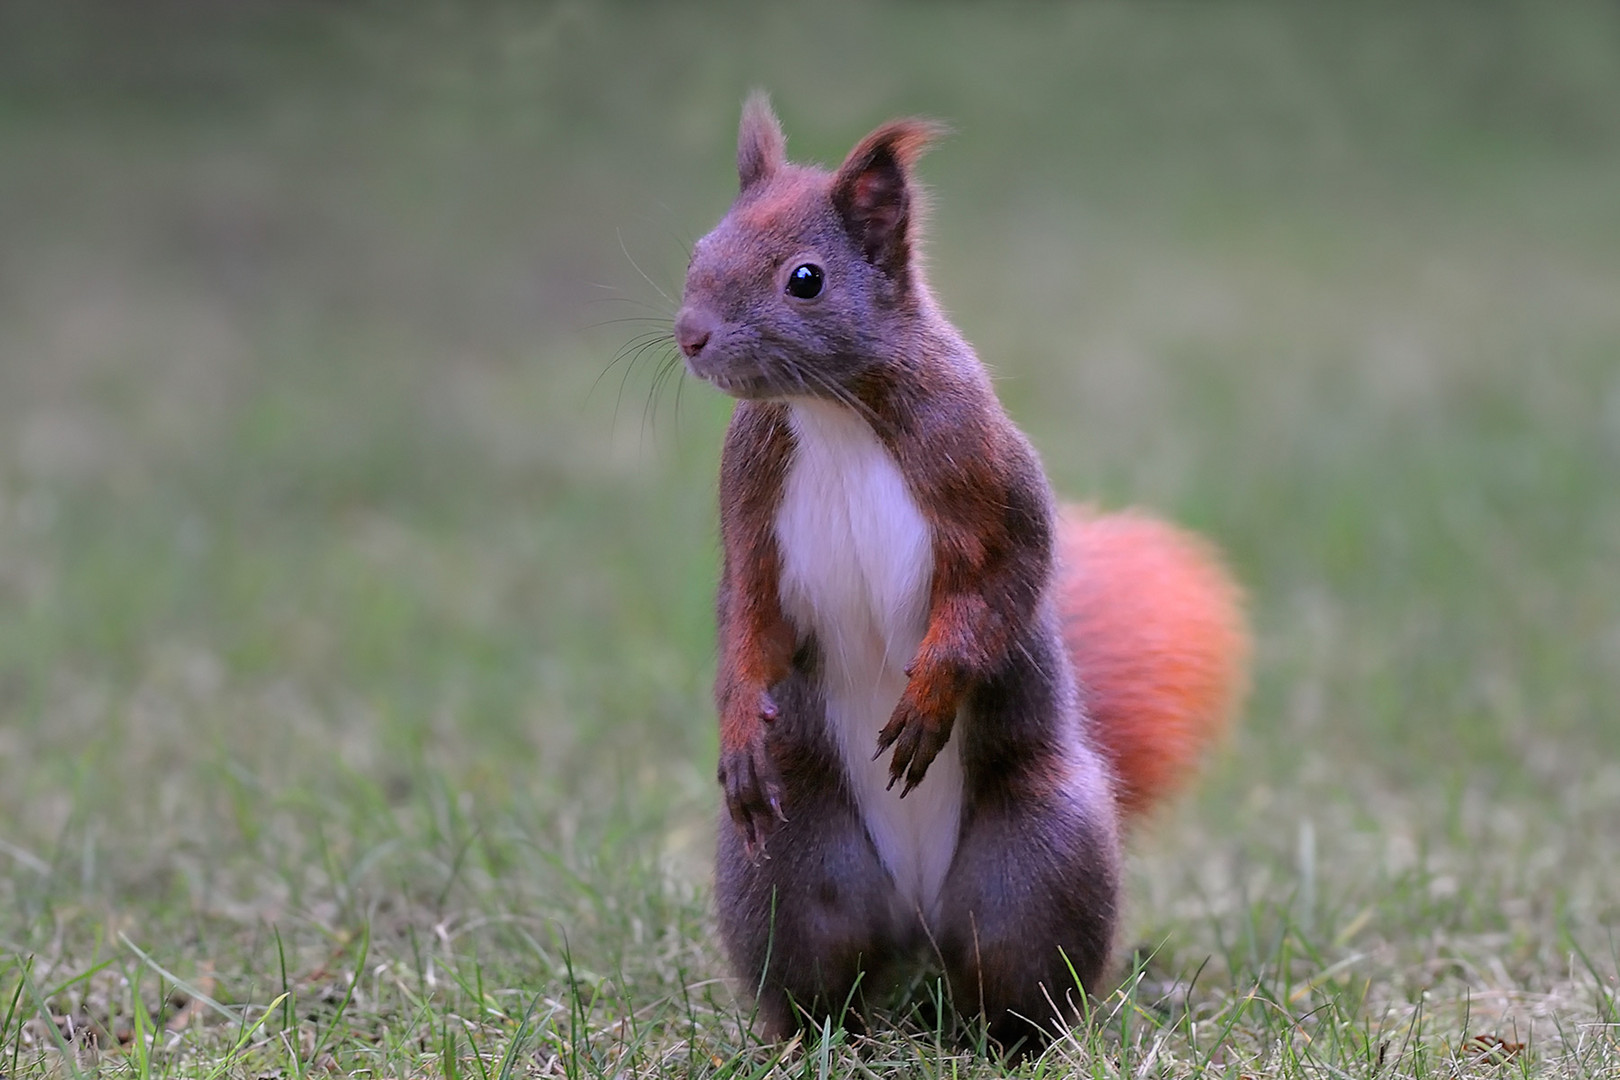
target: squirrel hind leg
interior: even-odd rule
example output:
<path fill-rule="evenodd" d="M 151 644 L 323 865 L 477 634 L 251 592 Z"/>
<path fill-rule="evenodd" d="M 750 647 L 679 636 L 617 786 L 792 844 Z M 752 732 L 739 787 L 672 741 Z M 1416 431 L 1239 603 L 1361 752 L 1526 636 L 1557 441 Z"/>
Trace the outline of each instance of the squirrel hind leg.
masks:
<path fill-rule="evenodd" d="M 942 901 L 937 941 L 958 1012 L 982 1018 L 991 1039 L 1011 1058 L 1035 1050 L 1086 1014 L 1085 998 L 1102 991 L 1111 968 L 1119 914 L 1122 860 L 1115 811 L 1099 762 L 1079 763 L 1066 792 L 1030 789 L 994 805 L 984 805 L 965 828 Z"/>
<path fill-rule="evenodd" d="M 1138 511 L 1099 514 L 1093 507 L 1068 507 L 1062 511 L 1058 538 L 1059 600 L 1064 634 L 1096 740 L 1115 773 L 1119 806 L 1127 821 L 1138 820 L 1187 783 L 1207 748 L 1225 732 L 1246 690 L 1250 646 L 1241 591 L 1211 545 L 1198 536 Z"/>
<path fill-rule="evenodd" d="M 859 1031 L 869 996 L 881 1000 L 901 944 L 894 920 L 893 887 L 836 772 L 837 762 L 828 748 L 815 753 L 785 751 L 783 779 L 789 789 L 789 815 L 767 838 L 763 857 L 751 858 L 731 821 L 722 812 L 718 833 L 715 886 L 718 927 L 741 991 L 757 996 L 758 1014 L 767 1037 L 780 1039 L 827 1019 Z M 783 697 L 785 716 L 791 712 L 795 699 Z"/>

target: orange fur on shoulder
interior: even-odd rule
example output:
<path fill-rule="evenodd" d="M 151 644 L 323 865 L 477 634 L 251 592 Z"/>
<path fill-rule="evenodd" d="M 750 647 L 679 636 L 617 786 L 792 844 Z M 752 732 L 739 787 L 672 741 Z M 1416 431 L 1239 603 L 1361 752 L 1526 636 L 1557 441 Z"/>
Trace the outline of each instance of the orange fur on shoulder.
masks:
<path fill-rule="evenodd" d="M 1064 636 L 1099 740 L 1117 775 L 1119 805 L 1127 820 L 1139 819 L 1188 780 L 1205 750 L 1224 733 L 1245 691 L 1249 643 L 1240 591 L 1212 547 L 1197 536 L 1135 511 L 1101 514 L 1093 507 L 1064 507 L 1059 528 L 1059 594 Z"/>

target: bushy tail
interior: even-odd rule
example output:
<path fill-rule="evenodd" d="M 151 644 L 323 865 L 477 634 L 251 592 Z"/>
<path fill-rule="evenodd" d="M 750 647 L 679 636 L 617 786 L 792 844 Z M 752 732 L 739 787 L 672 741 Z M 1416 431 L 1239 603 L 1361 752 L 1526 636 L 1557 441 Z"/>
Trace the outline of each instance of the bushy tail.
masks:
<path fill-rule="evenodd" d="M 1189 780 L 1205 749 L 1224 732 L 1247 687 L 1249 643 L 1241 592 L 1211 545 L 1195 535 L 1138 512 L 1101 514 L 1091 507 L 1065 507 L 1059 529 L 1060 599 L 1065 638 L 1100 743 L 1115 769 L 1120 807 L 1127 821 L 1138 819 Z"/>

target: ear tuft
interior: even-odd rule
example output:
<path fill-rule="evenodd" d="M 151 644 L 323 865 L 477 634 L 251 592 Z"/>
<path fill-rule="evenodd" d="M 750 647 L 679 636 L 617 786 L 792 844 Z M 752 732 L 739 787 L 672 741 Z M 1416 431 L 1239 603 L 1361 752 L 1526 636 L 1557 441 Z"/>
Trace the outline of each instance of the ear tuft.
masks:
<path fill-rule="evenodd" d="M 835 176 L 832 199 L 848 230 L 869 261 L 898 280 L 906 278 L 911 259 L 911 236 L 917 213 L 917 196 L 911 178 L 912 167 L 930 142 L 946 133 L 944 126 L 928 120 L 906 119 L 889 122 L 872 132 L 853 149 Z"/>
<path fill-rule="evenodd" d="M 745 191 L 778 170 L 785 163 L 785 139 L 780 124 L 771 107 L 767 93 L 756 89 L 746 98 L 740 122 L 737 155 L 740 190 Z"/>

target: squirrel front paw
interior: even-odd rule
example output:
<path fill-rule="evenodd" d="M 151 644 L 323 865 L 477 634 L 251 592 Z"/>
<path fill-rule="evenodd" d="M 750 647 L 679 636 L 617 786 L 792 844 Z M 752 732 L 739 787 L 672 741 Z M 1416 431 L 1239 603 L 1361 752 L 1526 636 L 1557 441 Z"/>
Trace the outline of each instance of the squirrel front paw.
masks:
<path fill-rule="evenodd" d="M 900 793 L 902 798 L 913 790 L 923 779 L 930 765 L 948 742 L 955 720 L 955 707 L 925 708 L 908 689 L 896 707 L 888 723 L 879 734 L 877 751 L 874 760 L 893 746 L 894 751 L 890 766 L 889 790 L 904 776 L 905 782 Z"/>
<path fill-rule="evenodd" d="M 746 731 L 747 737 L 735 745 L 722 745 L 717 775 L 722 788 L 728 811 L 744 843 L 746 853 L 751 860 L 763 854 L 766 838 L 778 822 L 785 822 L 787 818 L 782 808 L 784 792 L 779 773 L 766 744 L 767 725 L 778 717 L 777 709 L 768 692 L 761 692 L 757 713 L 731 729 Z"/>

